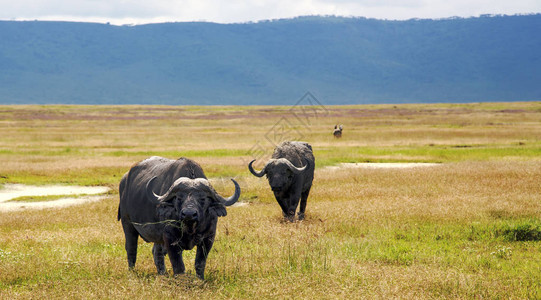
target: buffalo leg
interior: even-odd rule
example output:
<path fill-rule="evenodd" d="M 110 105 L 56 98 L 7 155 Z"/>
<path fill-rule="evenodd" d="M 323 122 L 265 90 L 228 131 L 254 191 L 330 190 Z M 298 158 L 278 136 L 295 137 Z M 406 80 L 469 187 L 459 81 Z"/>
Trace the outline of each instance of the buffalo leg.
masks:
<path fill-rule="evenodd" d="M 276 200 L 280 206 L 282 210 L 283 214 L 283 215 L 286 219 L 288 215 L 288 203 L 286 203 L 281 195 L 275 192 L 274 193 Z"/>
<path fill-rule="evenodd" d="M 166 251 L 165 251 L 163 246 L 155 243 L 152 250 L 155 265 L 156 265 L 157 270 L 158 274 L 163 275 L 166 273 L 164 258 Z"/>
<path fill-rule="evenodd" d="M 172 244 L 171 242 L 167 241 L 166 242 L 166 247 L 173 270 L 174 274 L 183 274 L 185 271 L 185 267 L 182 256 L 182 248 L 176 244 Z"/>
<path fill-rule="evenodd" d="M 299 204 L 299 199 L 301 198 L 301 194 L 300 190 L 295 190 L 295 191 L 290 197 L 288 203 L 289 209 L 288 207 L 287 219 L 292 222 L 294 221 L 295 217 L 295 212 Z"/>
<path fill-rule="evenodd" d="M 301 196 L 299 212 L 298 213 L 298 218 L 299 220 L 303 220 L 304 218 L 305 211 L 308 195 L 309 197 L 310 187 L 309 189 L 303 192 L 302 192 Z"/>
<path fill-rule="evenodd" d="M 131 222 L 122 219 L 122 223 L 123 229 L 125 236 L 125 248 L 127 253 L 127 257 L 129 268 L 133 269 L 135 266 L 137 255 L 138 239 L 139 235 L 137 231 Z"/>
<path fill-rule="evenodd" d="M 204 273 L 206 265 L 206 261 L 209 253 L 212 247 L 214 239 L 215 238 L 211 237 L 209 238 L 205 238 L 201 244 L 197 246 L 197 249 L 195 261 L 195 265 L 196 275 L 202 280 L 204 280 Z"/>

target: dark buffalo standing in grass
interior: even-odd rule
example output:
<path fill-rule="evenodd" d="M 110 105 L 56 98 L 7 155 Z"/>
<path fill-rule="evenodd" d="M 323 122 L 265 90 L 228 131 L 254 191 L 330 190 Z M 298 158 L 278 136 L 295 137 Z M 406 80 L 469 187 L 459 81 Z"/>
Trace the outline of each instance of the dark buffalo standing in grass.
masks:
<path fill-rule="evenodd" d="M 334 137 L 336 138 L 340 138 L 342 137 L 342 133 L 343 127 L 342 125 L 335 125 L 333 132 Z"/>
<path fill-rule="evenodd" d="M 305 210 L 314 175 L 315 161 L 313 154 L 312 148 L 308 143 L 302 142 L 284 142 L 275 148 L 271 159 L 269 160 L 261 171 L 255 171 L 252 166 L 253 160 L 248 165 L 250 172 L 257 177 L 267 176 L 268 181 L 277 201 L 281 208 L 284 216 L 290 221 L 294 221 L 295 213 L 300 201 L 300 206 L 298 214 L 299 221 L 304 219 Z"/>
<path fill-rule="evenodd" d="M 153 255 L 158 274 L 166 274 L 164 255 L 168 253 L 174 274 L 181 274 L 185 272 L 185 268 L 182 257 L 182 250 L 190 250 L 197 246 L 195 262 L 196 275 L 203 280 L 207 256 L 211 249 L 214 241 L 218 217 L 225 216 L 227 212 L 225 207 L 233 204 L 240 198 L 240 186 L 233 180 L 235 191 L 234 195 L 227 199 L 217 194 L 206 178 L 202 169 L 196 162 L 182 157 L 176 161 L 160 157 L 152 157 L 133 166 L 123 177 L 119 187 L 120 199 L 118 218 L 122 223 L 126 241 L 125 245 L 129 267 L 133 268 L 136 262 L 138 238 L 140 236 L 147 242 L 153 242 Z"/>

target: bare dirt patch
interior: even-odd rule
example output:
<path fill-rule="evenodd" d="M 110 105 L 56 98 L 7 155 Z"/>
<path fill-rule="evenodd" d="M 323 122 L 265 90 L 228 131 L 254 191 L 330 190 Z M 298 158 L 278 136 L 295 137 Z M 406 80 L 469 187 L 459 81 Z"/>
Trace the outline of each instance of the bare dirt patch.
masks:
<path fill-rule="evenodd" d="M 105 187 L 71 186 L 54 185 L 44 186 L 34 186 L 18 184 L 5 184 L 0 191 L 0 212 L 11 211 L 17 211 L 27 209 L 38 209 L 63 207 L 101 200 L 105 198 L 103 194 L 109 191 L 109 188 Z M 49 196 L 51 195 L 64 195 L 66 196 L 53 201 L 25 202 L 22 201 L 8 202 L 10 200 L 26 196 Z M 82 194 L 86 195 L 81 197 L 75 197 Z"/>

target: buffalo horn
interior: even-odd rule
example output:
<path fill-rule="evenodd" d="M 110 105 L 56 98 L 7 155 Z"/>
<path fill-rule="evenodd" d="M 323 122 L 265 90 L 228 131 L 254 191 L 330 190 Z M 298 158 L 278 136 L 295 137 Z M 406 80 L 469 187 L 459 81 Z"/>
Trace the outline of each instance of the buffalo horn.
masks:
<path fill-rule="evenodd" d="M 261 177 L 265 175 L 266 171 L 266 164 L 265 166 L 262 170 L 258 172 L 253 169 L 252 164 L 255 160 L 255 159 L 251 161 L 248 166 L 251 173 L 256 176 L 259 177 Z"/>
<path fill-rule="evenodd" d="M 234 204 L 240 197 L 241 191 L 240 187 L 237 182 L 233 179 L 231 179 L 235 186 L 235 190 L 234 194 L 230 197 L 229 198 L 225 198 L 220 195 L 217 193 L 216 192 L 216 197 L 226 206 L 230 206 Z"/>
<path fill-rule="evenodd" d="M 158 177 L 154 176 L 147 182 L 146 186 L 146 190 L 147 198 L 155 200 L 159 198 L 161 196 L 156 195 L 153 190 L 153 181 Z"/>
<path fill-rule="evenodd" d="M 284 161 L 289 168 L 296 174 L 299 174 L 305 170 L 309 165 L 309 163 L 306 159 L 306 165 L 303 167 L 299 168 L 293 165 L 289 160 L 285 159 L 284 160 Z"/>
<path fill-rule="evenodd" d="M 146 189 L 146 193 L 148 198 L 151 199 L 156 200 L 161 202 L 168 201 L 172 195 L 174 195 L 172 192 L 173 188 L 171 188 L 163 195 L 157 195 L 153 190 L 153 181 L 158 177 L 154 176 L 147 182 Z"/>

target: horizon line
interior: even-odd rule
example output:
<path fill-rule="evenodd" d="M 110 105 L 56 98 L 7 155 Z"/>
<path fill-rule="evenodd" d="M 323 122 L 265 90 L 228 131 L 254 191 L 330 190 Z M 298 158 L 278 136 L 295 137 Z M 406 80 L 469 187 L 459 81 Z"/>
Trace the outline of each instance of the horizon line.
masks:
<path fill-rule="evenodd" d="M 73 19 L 73 20 L 58 18 L 59 19 L 46 17 L 43 19 L 36 18 L 6 19 L 0 19 L 0 22 L 55 22 L 78 23 L 82 23 L 99 24 L 115 26 L 137 26 L 159 24 L 184 23 L 205 23 L 226 25 L 243 24 L 255 24 L 282 21 L 306 18 L 325 18 L 348 19 L 360 19 L 397 22 L 416 21 L 430 20 L 437 21 L 444 20 L 467 19 L 484 18 L 503 17 L 526 16 L 530 16 L 541 15 L 541 12 L 531 12 L 529 13 L 501 14 L 483 14 L 468 16 L 454 16 L 434 18 L 420 18 L 414 17 L 405 19 L 391 18 L 380 18 L 361 16 L 350 16 L 325 14 L 315 15 L 301 15 L 292 17 L 288 17 L 268 19 L 263 19 L 252 21 L 225 22 L 211 21 L 203 19 L 199 20 L 180 21 L 178 20 L 165 20 L 148 21 L 125 23 L 117 23 L 113 21 L 99 20 L 91 20 L 97 18 L 88 18 L 88 20 L 80 19 Z"/>

